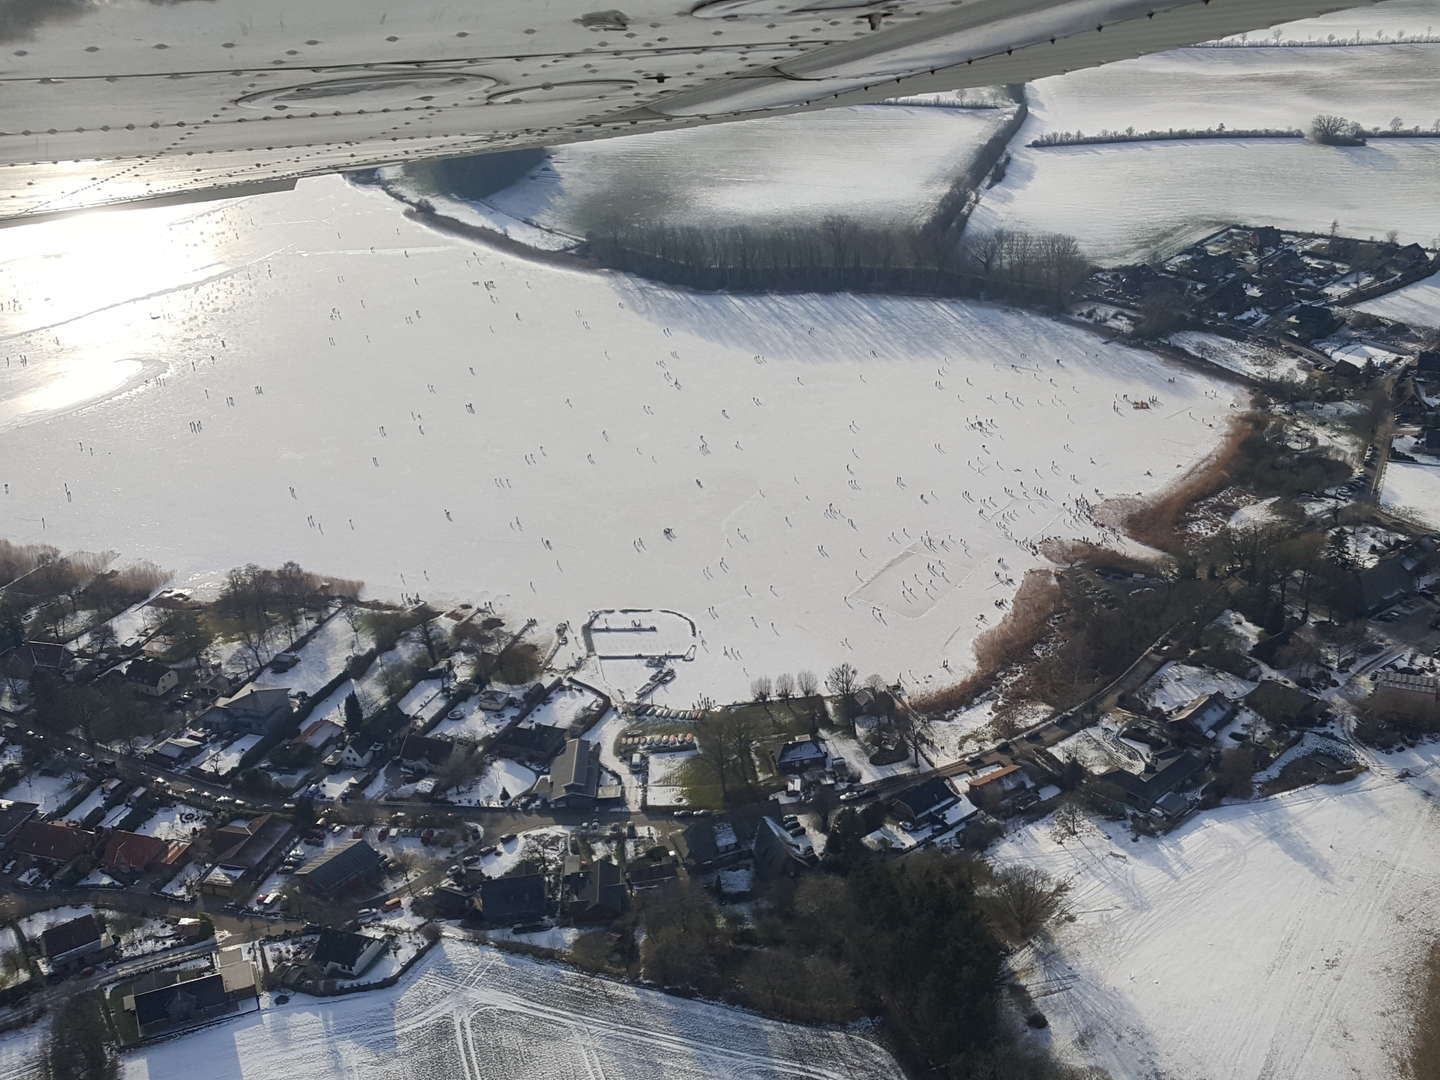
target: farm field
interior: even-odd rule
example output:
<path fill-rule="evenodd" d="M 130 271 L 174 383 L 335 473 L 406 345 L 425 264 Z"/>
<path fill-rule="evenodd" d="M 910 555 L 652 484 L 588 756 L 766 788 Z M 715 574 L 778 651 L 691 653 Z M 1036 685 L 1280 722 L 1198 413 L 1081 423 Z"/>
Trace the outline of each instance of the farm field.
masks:
<path fill-rule="evenodd" d="M 15 258 L 0 264 L 0 284 L 16 302 L 0 317 L 5 348 L 28 362 L 0 372 L 0 403 L 14 382 L 132 359 L 152 374 L 124 387 L 83 379 L 45 410 L 18 414 L 0 438 L 5 534 L 14 541 L 113 550 L 176 570 L 176 586 L 205 587 L 229 566 L 290 560 L 367 583 L 378 597 L 419 591 L 439 603 L 494 600 L 517 619 L 580 624 L 590 610 L 672 608 L 696 620 L 700 647 L 656 700 L 688 706 L 701 692 L 734 699 L 757 674 L 826 669 L 843 658 L 919 687 L 966 671 L 975 635 L 999 619 L 1044 536 L 1103 538 L 1089 510 L 1108 499 L 1158 490 L 1211 451 L 1242 396 L 1235 388 L 1044 317 L 977 303 L 848 296 L 736 297 L 680 293 L 623 277 L 560 272 L 446 238 L 406 219 L 386 195 L 324 178 L 280 194 L 165 216 L 140 248 L 130 225 L 84 246 L 62 231 L 48 255 L 42 225 L 16 229 Z M 51 301 L 71 264 L 105 285 L 92 313 Z M 138 249 L 146 262 L 127 298 L 123 270 Z"/>
<path fill-rule="evenodd" d="M 1133 841 L 1121 830 L 1103 833 L 1093 827 L 1060 845 L 1044 822 L 1018 831 L 994 853 L 998 862 L 1022 862 L 1072 882 L 1069 904 L 1077 919 L 1015 959 L 1017 967 L 1051 1022 L 1048 1037 L 1063 1055 L 1108 1069 L 1114 1077 L 1191 1076 L 1219 1080 L 1301 1077 L 1318 1080 L 1396 1075 L 1392 1056 L 1406 1046 L 1410 981 L 1433 935 L 1433 925 L 1415 913 L 1433 910 L 1440 883 L 1440 852 L 1431 841 L 1436 823 L 1437 762 L 1434 747 L 1372 761 L 1372 772 L 1341 787 L 1317 787 L 1207 812 L 1164 838 Z M 1407 767 L 1416 775 L 1406 782 L 1396 774 Z"/>
<path fill-rule="evenodd" d="M 1356 306 L 1358 310 L 1419 326 L 1440 327 L 1440 274 L 1436 274 L 1394 292 Z"/>
<path fill-rule="evenodd" d="M 964 109 L 886 105 L 851 107 L 806 114 L 562 146 L 550 151 L 550 161 L 522 180 L 484 200 L 507 214 L 579 238 L 594 229 L 640 223 L 716 227 L 739 225 L 779 226 L 815 223 L 835 213 L 870 224 L 904 224 L 927 217 L 984 140 L 1011 114 L 1004 109 Z"/>
<path fill-rule="evenodd" d="M 1440 199 L 1436 199 L 1440 139 L 1377 140 L 1364 147 L 1328 147 L 1301 140 L 1203 140 L 1017 149 L 1004 183 L 986 192 L 971 227 L 1065 232 L 1075 236 L 1087 254 L 1104 265 L 1146 260 L 1155 252 L 1170 254 L 1229 222 L 1272 224 L 1283 229 L 1325 232 L 1335 220 L 1346 235 L 1383 237 L 1394 229 L 1402 242 L 1431 242 L 1440 232 Z M 1042 121 L 1031 119 L 1016 141 L 1027 141 L 1043 131 Z"/>
<path fill-rule="evenodd" d="M 124 1080 L 277 1080 L 300 1075 L 312 1080 L 526 1080 L 533 1078 L 601 1076 L 641 1080 L 723 1080 L 740 1075 L 755 1080 L 889 1080 L 902 1076 L 897 1064 L 880 1046 L 858 1036 L 779 1023 L 738 1011 L 614 983 L 463 942 L 444 941 L 397 988 L 331 1000 L 305 998 L 132 1054 L 125 1061 Z"/>

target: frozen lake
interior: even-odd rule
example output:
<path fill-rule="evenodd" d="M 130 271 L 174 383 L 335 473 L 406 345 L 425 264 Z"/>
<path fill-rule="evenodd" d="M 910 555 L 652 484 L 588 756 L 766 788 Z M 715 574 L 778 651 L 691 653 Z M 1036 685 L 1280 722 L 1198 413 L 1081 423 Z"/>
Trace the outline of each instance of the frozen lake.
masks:
<path fill-rule="evenodd" d="M 988 305 L 850 296 L 737 297 L 681 293 L 630 279 L 553 270 L 442 236 L 405 219 L 389 197 L 328 178 L 236 203 L 114 214 L 7 230 L 0 277 L 0 536 L 152 559 L 194 587 L 233 565 L 290 560 L 367 583 L 377 596 L 419 591 L 439 601 L 495 599 L 517 619 L 580 624 L 591 610 L 630 607 L 676 609 L 698 623 L 700 647 L 659 699 L 688 704 L 701 692 L 743 696 L 753 675 L 826 668 L 842 660 L 918 685 L 968 668 L 974 635 L 997 620 L 1043 536 L 1100 536 L 1087 508 L 1110 497 L 1157 489 L 1209 452 L 1239 399 L 1232 388 L 1056 321 Z"/>
<path fill-rule="evenodd" d="M 738 1011 L 614 983 L 474 945 L 442 941 L 397 988 L 330 1000 L 296 997 L 292 1003 L 156 1046 L 126 1058 L 125 1080 L 285 1080 L 542 1080 L 612 1077 L 633 1080 L 899 1080 L 900 1068 L 883 1048 L 857 1036 L 776 1022 Z"/>

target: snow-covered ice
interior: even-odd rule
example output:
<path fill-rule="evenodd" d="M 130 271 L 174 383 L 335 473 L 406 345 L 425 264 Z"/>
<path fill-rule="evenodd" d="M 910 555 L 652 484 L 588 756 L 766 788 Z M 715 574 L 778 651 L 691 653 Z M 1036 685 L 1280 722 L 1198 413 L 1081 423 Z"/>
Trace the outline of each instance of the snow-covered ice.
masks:
<path fill-rule="evenodd" d="M 176 569 L 177 586 L 250 561 L 273 566 L 287 559 L 367 583 L 375 595 L 498 602 L 516 617 L 580 625 L 588 611 L 623 606 L 674 608 L 696 619 L 703 639 L 694 663 L 681 662 L 667 700 L 744 696 L 754 675 L 828 667 L 844 658 L 922 687 L 947 659 L 957 675 L 970 666 L 972 638 L 1001 615 L 1013 581 L 1041 561 L 1023 545 L 1048 534 L 1095 537 L 1076 502 L 1157 489 L 1210 451 L 1238 398 L 1236 390 L 1055 320 L 984 304 L 840 295 L 743 297 L 686 294 L 626 278 L 555 271 L 438 235 L 403 217 L 393 199 L 331 178 L 301 183 L 295 192 L 157 215 L 145 238 L 97 229 L 96 246 L 44 224 L 9 230 L 0 283 L 17 307 L 4 313 L 9 348 L 28 351 L 24 380 L 0 371 L 7 534 L 14 541 L 109 549 Z M 102 380 L 41 412 L 15 403 L 40 373 L 60 380 L 82 356 L 95 365 L 136 357 L 155 374 L 118 393 Z M 96 284 L 92 311 L 74 309 L 66 268 Z M 134 258 L 143 293 L 97 277 L 96 265 L 121 270 Z M 1159 398 L 1152 410 L 1132 410 L 1125 398 Z"/>

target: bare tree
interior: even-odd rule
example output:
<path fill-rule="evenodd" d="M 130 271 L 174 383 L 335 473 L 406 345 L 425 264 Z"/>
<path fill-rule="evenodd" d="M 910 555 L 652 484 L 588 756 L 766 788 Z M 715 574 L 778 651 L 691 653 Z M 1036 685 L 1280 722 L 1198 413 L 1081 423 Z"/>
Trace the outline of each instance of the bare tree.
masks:
<path fill-rule="evenodd" d="M 766 675 L 760 675 L 752 679 L 751 686 L 752 697 L 756 702 L 765 703 L 769 701 L 773 692 L 773 684 L 771 678 Z"/>
<path fill-rule="evenodd" d="M 774 693 L 779 700 L 787 701 L 794 696 L 795 688 L 795 677 L 786 671 L 776 676 L 774 686 Z"/>
<path fill-rule="evenodd" d="M 802 697 L 812 697 L 817 693 L 819 685 L 817 677 L 813 671 L 803 670 L 796 675 L 796 686 L 799 693 Z"/>
<path fill-rule="evenodd" d="M 858 672 L 849 662 L 843 662 L 831 669 L 826 680 L 826 687 L 832 694 L 847 700 L 853 695 L 857 684 Z"/>

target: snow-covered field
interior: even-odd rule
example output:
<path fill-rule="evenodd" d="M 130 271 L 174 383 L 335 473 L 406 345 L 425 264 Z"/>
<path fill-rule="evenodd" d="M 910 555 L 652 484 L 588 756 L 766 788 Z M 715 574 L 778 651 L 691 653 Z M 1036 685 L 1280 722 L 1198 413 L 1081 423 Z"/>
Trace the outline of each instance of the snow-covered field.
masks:
<path fill-rule="evenodd" d="M 1397 1076 L 1395 1057 L 1406 1047 L 1410 980 L 1436 932 L 1431 914 L 1440 891 L 1440 847 L 1435 846 L 1436 751 L 1432 748 L 1379 763 L 1376 771 L 1341 787 L 1311 787 L 1266 800 L 1208 811 L 1165 838 L 1131 842 L 1120 828 L 1108 836 L 1092 828 L 1060 846 L 1045 821 L 1004 840 L 995 855 L 1000 862 L 1022 862 L 1072 882 L 1068 904 L 1077 919 L 1056 929 L 1053 940 L 1017 956 L 1016 964 L 1052 1024 L 1047 1037 L 1068 1057 L 1107 1068 L 1113 1077 L 1203 1077 L 1207 1080 L 1265 1080 L 1289 1077 L 1324 1080 Z M 1398 781 L 1399 767 L 1416 769 L 1415 781 Z"/>
<path fill-rule="evenodd" d="M 325 1001 L 296 996 L 290 1003 L 148 1048 L 126 1058 L 125 1080 L 177 1080 L 200 1076 L 215 1080 L 273 1080 L 300 1075 L 312 1080 L 388 1080 L 402 1076 L 425 1080 L 522 1080 L 544 1077 L 624 1077 L 628 1080 L 725 1080 L 740 1076 L 761 1080 L 803 1077 L 813 1080 L 888 1080 L 902 1075 L 893 1059 L 876 1044 L 853 1035 L 773 1022 L 734 1010 L 613 983 L 476 945 L 444 940 L 396 988 Z"/>
<path fill-rule="evenodd" d="M 1440 274 L 1436 274 L 1381 297 L 1356 305 L 1358 310 L 1386 318 L 1393 319 L 1419 326 L 1440 327 Z"/>
<path fill-rule="evenodd" d="M 576 237 L 609 225 L 662 222 L 669 225 L 812 224 L 834 213 L 868 223 L 907 222 L 927 216 L 987 137 L 1004 121 L 1010 111 L 884 105 L 849 107 L 813 113 L 560 146 L 551 151 L 551 160 L 520 181 L 484 201 L 517 218 Z"/>
<path fill-rule="evenodd" d="M 1231 128 L 1306 129 L 1316 113 L 1338 113 L 1367 127 L 1386 128 L 1394 115 L 1428 130 L 1435 117 L 1436 70 L 1440 65 L 1440 45 L 1411 44 L 1347 49 L 1180 49 L 1037 81 L 1030 89 L 1031 100 L 1050 129 L 1094 134 L 1104 130 L 1226 127 Z"/>
<path fill-rule="evenodd" d="M 978 227 L 1064 232 L 1075 236 L 1089 256 L 1109 265 L 1147 259 L 1154 251 L 1173 252 L 1229 222 L 1272 224 L 1281 228 L 1324 233 L 1337 220 L 1344 235 L 1382 237 L 1394 229 L 1402 242 L 1429 243 L 1440 231 L 1440 199 L 1436 199 L 1440 138 L 1412 140 L 1376 140 L 1363 147 L 1326 147 L 1304 140 L 1211 140 L 1094 145 L 1047 149 L 1018 147 L 1004 182 L 986 193 L 973 220 Z M 1043 121 L 1031 119 L 1019 138 L 1029 140 L 1044 131 Z"/>
<path fill-rule="evenodd" d="M 8 538 L 117 551 L 176 569 L 176 586 L 252 560 L 270 566 L 287 559 L 366 582 L 378 596 L 420 591 L 438 601 L 495 599 L 516 617 L 580 624 L 588 611 L 623 606 L 673 608 L 696 618 L 704 637 L 695 662 L 681 663 L 672 695 L 744 695 L 754 674 L 825 668 L 843 659 L 922 685 L 947 659 L 957 674 L 969 666 L 972 636 L 994 621 L 1022 572 L 1041 561 L 1024 545 L 1045 535 L 1095 536 L 1096 528 L 1075 514 L 1078 501 L 1156 489 L 1209 452 L 1237 399 L 1233 389 L 1051 320 L 985 305 L 846 296 L 728 297 L 679 293 L 621 277 L 557 272 L 443 237 L 403 218 L 389 197 L 323 178 L 289 193 L 161 215 L 150 234 L 96 232 L 95 245 L 44 224 L 9 231 L 0 285 L 16 302 L 2 314 L 6 350 L 27 353 L 26 377 L 136 356 L 162 376 L 119 393 L 103 377 L 14 427 L 11 371 L 0 372 L 0 412 L 13 420 L 0 454 Z M 97 264 L 120 275 L 132 260 L 146 294 L 131 296 L 106 276 L 88 316 L 59 294 L 67 266 L 95 281 Z M 1125 398 L 1159 398 L 1156 409 L 1132 410 Z"/>
<path fill-rule="evenodd" d="M 1380 502 L 1393 509 L 1409 512 L 1420 521 L 1434 528 L 1440 528 L 1440 468 L 1428 465 L 1391 461 L 1386 468 Z"/>

